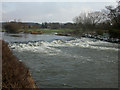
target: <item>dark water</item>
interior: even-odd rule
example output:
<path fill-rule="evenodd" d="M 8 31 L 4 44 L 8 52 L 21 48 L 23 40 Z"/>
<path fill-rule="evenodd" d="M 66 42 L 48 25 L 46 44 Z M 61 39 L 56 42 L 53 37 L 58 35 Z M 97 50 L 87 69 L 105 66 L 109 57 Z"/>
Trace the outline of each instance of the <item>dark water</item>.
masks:
<path fill-rule="evenodd" d="M 3 39 L 9 42 L 9 45 L 13 51 L 13 52 L 17 57 L 29 67 L 32 75 L 38 86 L 42 88 L 57 88 L 55 87 L 64 88 L 66 87 L 71 88 L 113 88 L 118 87 L 118 44 L 105 42 L 87 38 L 78 38 L 61 36 L 51 35 L 34 35 L 28 34 L 26 35 L 22 34 L 21 33 L 22 37 L 12 37 L 8 35 L 3 35 Z"/>

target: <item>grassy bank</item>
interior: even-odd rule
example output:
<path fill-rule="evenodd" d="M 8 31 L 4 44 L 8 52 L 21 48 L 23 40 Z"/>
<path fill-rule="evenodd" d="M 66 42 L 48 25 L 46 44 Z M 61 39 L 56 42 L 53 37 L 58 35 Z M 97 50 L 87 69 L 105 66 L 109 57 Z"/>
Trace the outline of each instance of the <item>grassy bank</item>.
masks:
<path fill-rule="evenodd" d="M 57 29 L 45 29 L 39 28 L 41 29 L 18 29 L 20 30 L 16 31 L 17 33 L 21 32 L 35 34 L 49 34 L 54 33 L 52 34 L 57 33 L 70 34 L 76 36 L 82 36 L 84 34 L 88 34 L 95 35 L 93 34 L 104 36 L 105 34 L 109 34 L 111 38 L 119 38 L 120 36 L 120 30 L 111 30 L 113 29 L 109 30 L 103 30 L 99 29 L 89 30 L 84 30 L 80 28 L 75 30 L 76 29 L 66 29 L 68 28 L 64 29 L 65 28 Z M 4 31 L 3 32 L 7 30 L 3 29 L 1 30 L 0 31 Z"/>
<path fill-rule="evenodd" d="M 75 31 L 71 29 L 26 29 L 21 31 L 26 31 L 30 32 L 34 31 L 38 32 L 36 31 L 42 31 L 44 33 L 69 33 Z"/>
<path fill-rule="evenodd" d="M 71 29 L 21 29 L 17 31 L 20 32 L 24 32 L 28 33 L 33 32 L 39 32 L 40 31 L 44 33 L 50 34 L 51 33 L 73 33 L 75 31 Z M 1 29 L 0 31 L 1 31 L 5 32 L 6 30 L 5 29 Z"/>

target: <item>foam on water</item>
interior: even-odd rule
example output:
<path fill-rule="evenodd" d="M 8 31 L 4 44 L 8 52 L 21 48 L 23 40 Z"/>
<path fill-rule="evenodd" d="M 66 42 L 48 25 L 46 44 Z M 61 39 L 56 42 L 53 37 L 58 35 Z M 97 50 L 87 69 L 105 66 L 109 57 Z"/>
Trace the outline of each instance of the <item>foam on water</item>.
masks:
<path fill-rule="evenodd" d="M 53 48 L 52 48 L 48 46 L 50 44 L 47 42 L 37 42 L 33 43 L 29 42 L 28 44 L 22 43 L 19 44 L 17 43 L 10 44 L 10 46 L 11 48 L 20 52 L 25 51 L 29 51 L 33 52 L 46 54 L 53 55 L 54 55 L 54 53 L 58 54 L 60 51 L 60 50 Z"/>
<path fill-rule="evenodd" d="M 9 44 L 10 48 L 15 49 L 13 50 L 17 50 L 21 52 L 22 51 L 28 51 L 40 53 L 44 53 L 45 55 L 45 53 L 50 55 L 54 55 L 58 54 L 62 52 L 60 49 L 54 47 L 77 47 L 88 48 L 102 50 L 112 50 L 116 51 L 120 50 L 116 47 L 111 47 L 113 46 L 117 46 L 117 44 L 115 44 L 107 42 L 96 40 L 98 41 L 87 38 L 85 38 L 77 39 L 76 37 L 76 39 L 68 41 L 60 40 L 53 40 L 52 42 L 42 41 L 35 42 L 21 43 L 13 43 Z"/>
<path fill-rule="evenodd" d="M 118 44 L 101 41 L 93 39 L 85 38 L 80 38 L 82 39 L 75 38 L 77 39 L 65 40 L 59 40 L 61 39 L 50 41 L 34 41 L 13 43 L 9 43 L 10 48 L 13 50 L 13 54 L 15 54 L 17 58 L 18 57 L 21 62 L 23 62 L 29 67 L 33 77 L 36 81 L 38 86 L 43 88 L 46 87 L 50 88 L 57 87 L 68 87 L 70 86 L 74 88 L 75 87 L 83 88 L 85 87 L 90 88 L 91 86 L 96 88 L 117 87 L 118 79 L 118 72 L 117 74 L 118 68 L 118 52 L 116 51 L 120 50 L 117 48 Z M 71 82 L 72 79 L 72 84 Z"/>

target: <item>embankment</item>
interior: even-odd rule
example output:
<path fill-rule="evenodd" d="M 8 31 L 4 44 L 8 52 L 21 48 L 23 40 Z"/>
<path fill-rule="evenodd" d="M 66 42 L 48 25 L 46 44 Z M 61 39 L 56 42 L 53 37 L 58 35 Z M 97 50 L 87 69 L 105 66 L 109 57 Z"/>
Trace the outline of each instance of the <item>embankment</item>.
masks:
<path fill-rule="evenodd" d="M 13 55 L 11 50 L 9 49 L 8 44 L 3 41 L 1 41 L 0 42 L 2 42 L 2 88 L 37 88 L 37 86 L 35 84 L 34 80 L 33 80 L 28 68 Z"/>

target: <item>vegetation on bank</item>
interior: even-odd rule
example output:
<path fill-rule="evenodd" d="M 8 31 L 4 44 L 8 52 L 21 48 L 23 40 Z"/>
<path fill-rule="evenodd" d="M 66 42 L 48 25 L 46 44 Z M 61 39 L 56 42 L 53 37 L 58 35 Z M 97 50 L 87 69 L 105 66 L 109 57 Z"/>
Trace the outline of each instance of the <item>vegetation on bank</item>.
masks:
<path fill-rule="evenodd" d="M 24 31 L 27 32 L 25 31 L 29 32 L 36 31 L 34 32 L 41 31 L 44 33 L 67 33 L 75 31 L 71 29 L 25 29 L 27 30 L 22 30 L 24 33 Z"/>
<path fill-rule="evenodd" d="M 13 55 L 11 50 L 9 49 L 8 44 L 3 41 L 0 40 L 0 43 L 2 43 L 2 48 L 1 46 L 0 51 L 2 51 L 2 86 L 3 90 L 5 88 L 37 88 L 37 87 L 34 82 L 34 80 L 33 80 L 28 68 L 24 65 L 25 64 L 21 62 Z"/>
<path fill-rule="evenodd" d="M 44 33 L 45 34 L 49 34 L 54 33 L 52 34 L 57 33 L 72 33 L 76 32 L 72 29 L 46 29 L 42 28 L 44 29 L 19 29 L 15 32 L 12 33 L 18 33 L 22 32 L 26 33 L 38 32 L 39 35 L 39 32 L 43 32 L 40 34 Z M 4 29 L 0 30 L 0 31 L 5 32 L 7 32 L 7 30 L 5 29 Z M 38 33 L 36 33 L 36 34 L 37 34 Z"/>
<path fill-rule="evenodd" d="M 14 22 L 12 22 L 8 23 L 10 22 L 6 23 L 6 25 L 4 25 L 4 27 L 6 31 L 6 32 L 11 33 L 17 33 L 18 31 L 21 27 L 20 23 Z"/>

